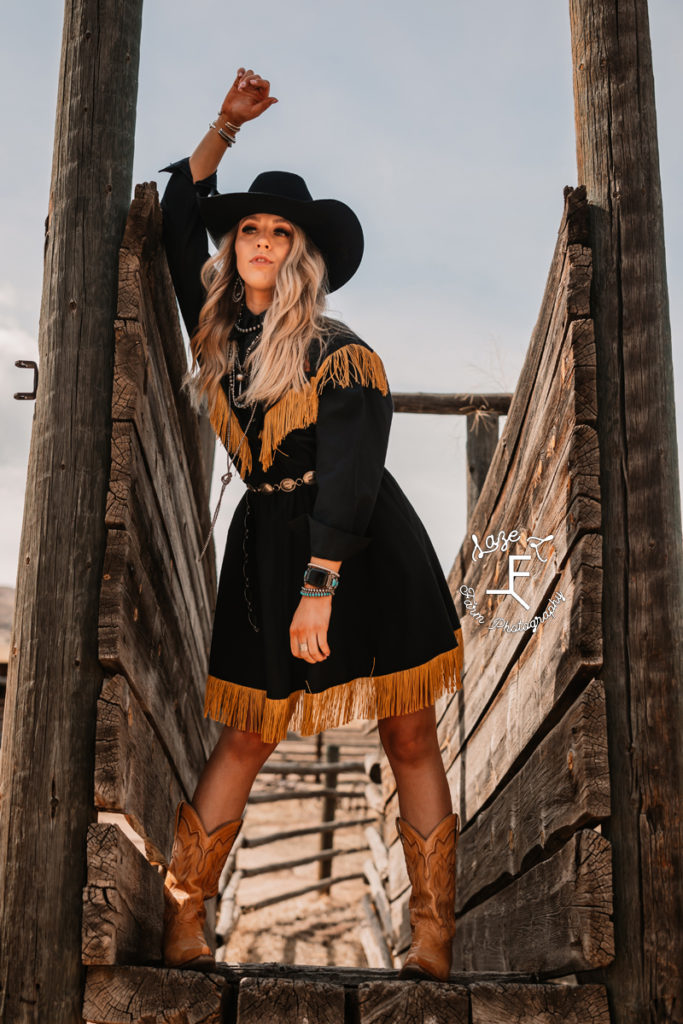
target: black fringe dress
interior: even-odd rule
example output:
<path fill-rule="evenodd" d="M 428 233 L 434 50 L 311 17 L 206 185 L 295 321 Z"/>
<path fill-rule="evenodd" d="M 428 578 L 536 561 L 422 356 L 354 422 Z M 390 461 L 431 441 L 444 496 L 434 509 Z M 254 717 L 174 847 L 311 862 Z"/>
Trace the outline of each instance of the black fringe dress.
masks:
<path fill-rule="evenodd" d="M 274 483 L 315 470 L 315 482 L 276 492 L 245 491 L 231 520 L 220 572 L 205 693 L 204 715 L 246 731 L 258 732 L 266 743 L 281 740 L 290 729 L 306 736 L 357 719 L 372 719 L 411 712 L 432 704 L 441 694 L 462 688 L 463 644 L 459 617 L 431 541 L 414 508 L 384 464 L 393 405 L 381 358 L 352 331 L 331 326 L 327 346 L 311 348 L 309 382 L 303 391 L 291 391 L 269 408 L 259 405 L 245 437 L 251 408 L 229 410 L 226 378 L 210 420 L 225 446 L 230 418 L 230 454 L 241 444 L 235 463 L 246 484 Z M 196 196 L 216 194 L 216 174 L 193 184 L 188 157 L 162 168 L 172 173 L 162 199 L 164 246 L 180 307 L 189 335 L 193 332 L 205 297 L 198 272 L 209 255 L 207 238 Z M 328 638 L 331 655 L 314 665 L 291 655 L 289 627 L 299 601 L 303 573 L 311 556 L 342 561 L 339 587 L 333 599 Z M 262 319 L 245 309 L 249 324 Z"/>

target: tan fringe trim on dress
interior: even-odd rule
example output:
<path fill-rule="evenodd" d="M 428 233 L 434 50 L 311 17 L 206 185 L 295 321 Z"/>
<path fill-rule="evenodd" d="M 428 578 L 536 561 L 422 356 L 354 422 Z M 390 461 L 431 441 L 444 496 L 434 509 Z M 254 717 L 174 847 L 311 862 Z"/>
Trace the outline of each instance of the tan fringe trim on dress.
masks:
<path fill-rule="evenodd" d="M 228 413 L 231 417 L 230 432 L 230 456 L 234 455 L 244 435 L 236 415 L 229 407 L 226 395 L 222 387 L 220 387 L 217 396 L 216 402 L 210 417 L 210 421 L 216 434 L 220 437 L 223 443 L 227 448 L 228 424 Z M 252 466 L 252 457 L 248 441 L 246 437 L 240 446 L 236 464 L 240 475 L 244 479 L 247 474 L 251 472 Z"/>
<path fill-rule="evenodd" d="M 263 427 L 260 434 L 261 446 L 259 459 L 264 470 L 268 469 L 272 464 L 276 449 L 281 442 L 292 430 L 305 428 L 316 421 L 318 413 L 318 400 L 323 387 L 330 382 L 342 387 L 355 383 L 377 388 L 385 395 L 388 390 L 388 383 L 382 361 L 378 354 L 359 344 L 348 344 L 331 353 L 321 364 L 317 372 L 304 389 L 289 391 L 265 413 Z"/>
<path fill-rule="evenodd" d="M 455 630 L 457 646 L 416 667 L 380 676 L 360 677 L 315 694 L 302 689 L 281 700 L 267 699 L 266 692 L 208 676 L 205 693 L 204 716 L 245 731 L 260 732 L 263 742 L 276 742 L 285 738 L 288 730 L 299 731 L 301 735 L 310 735 L 359 719 L 374 719 L 409 713 L 432 704 L 443 694 L 462 689 L 463 654 L 462 629 Z"/>

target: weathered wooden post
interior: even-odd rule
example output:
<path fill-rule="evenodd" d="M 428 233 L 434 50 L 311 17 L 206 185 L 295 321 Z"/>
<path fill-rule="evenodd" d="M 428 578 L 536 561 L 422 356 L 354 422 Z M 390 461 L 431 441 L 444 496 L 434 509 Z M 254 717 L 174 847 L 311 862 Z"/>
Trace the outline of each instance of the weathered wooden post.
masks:
<path fill-rule="evenodd" d="M 330 822 L 334 820 L 336 815 L 337 797 L 336 793 L 327 793 L 323 799 L 323 807 L 322 818 L 323 822 Z M 328 744 L 326 750 L 326 761 L 332 765 L 339 762 L 340 752 L 339 744 Z M 320 851 L 324 852 L 333 848 L 334 840 L 334 835 L 333 831 L 321 832 L 321 840 Z M 320 860 L 319 867 L 319 879 L 323 880 L 332 876 L 332 863 L 331 859 Z M 338 772 L 333 770 L 324 774 L 324 784 L 327 789 L 334 790 L 337 786 Z M 329 893 L 329 888 L 322 888 L 321 892 Z"/>
<path fill-rule="evenodd" d="M 111 411 L 118 254 L 131 197 L 142 0 L 105 4 L 92 0 L 66 0 L 39 336 L 40 372 L 29 460 L 8 676 L 1 764 L 0 865 L 0 1020 L 9 1024 L 37 1021 L 64 1024 L 80 1021 L 85 972 L 81 962 L 81 906 L 86 874 L 86 831 L 92 818 L 96 706 L 104 676 L 97 659 L 98 608 L 105 539 L 105 504 L 110 462 Z"/>
<path fill-rule="evenodd" d="M 680 812 L 683 775 L 681 638 L 683 630 L 681 523 L 671 344 L 652 62 L 646 0 L 570 0 L 579 183 L 586 184 L 594 259 L 592 309 L 596 332 L 598 416 L 604 547 L 604 667 L 601 675 L 606 685 L 612 810 L 607 833 L 613 844 L 615 959 L 605 972 L 615 1024 L 683 1021 L 683 895 L 683 823 Z"/>
<path fill-rule="evenodd" d="M 469 523 L 487 474 L 498 440 L 498 415 L 478 410 L 466 416 L 467 495 L 467 522 Z"/>

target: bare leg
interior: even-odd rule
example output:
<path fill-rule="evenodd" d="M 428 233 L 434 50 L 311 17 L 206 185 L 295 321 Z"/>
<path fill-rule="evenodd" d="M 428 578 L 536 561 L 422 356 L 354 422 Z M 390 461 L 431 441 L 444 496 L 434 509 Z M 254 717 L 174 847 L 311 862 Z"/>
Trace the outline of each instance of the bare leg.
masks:
<path fill-rule="evenodd" d="M 431 705 L 412 713 L 378 719 L 378 726 L 380 737 L 396 780 L 401 815 L 426 838 L 435 826 L 453 810 L 450 793 L 437 736 L 435 706 Z"/>
<path fill-rule="evenodd" d="M 278 743 L 264 743 L 258 733 L 242 731 L 226 724 L 200 776 L 191 802 L 202 822 L 207 834 L 226 821 L 232 821 L 242 817 L 247 800 L 256 775 Z"/>

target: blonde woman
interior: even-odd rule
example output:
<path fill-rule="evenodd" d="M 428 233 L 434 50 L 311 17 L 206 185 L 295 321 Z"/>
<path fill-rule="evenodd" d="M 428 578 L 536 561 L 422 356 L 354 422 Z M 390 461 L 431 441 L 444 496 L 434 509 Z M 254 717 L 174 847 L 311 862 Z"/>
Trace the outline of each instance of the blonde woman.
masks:
<path fill-rule="evenodd" d="M 186 382 L 197 408 L 205 396 L 212 424 L 247 487 L 230 523 L 220 574 L 203 713 L 225 725 L 190 800 L 178 803 L 172 859 L 165 880 L 164 960 L 167 966 L 209 969 L 215 964 L 204 938 L 205 898 L 215 895 L 221 870 L 242 824 L 244 808 L 256 774 L 289 729 L 308 735 L 357 719 L 378 719 L 379 734 L 397 782 L 400 816 L 396 819 L 412 886 L 410 902 L 412 941 L 400 977 L 448 978 L 454 929 L 455 849 L 459 830 L 438 745 L 434 703 L 441 694 L 461 688 L 462 633 L 451 595 L 423 523 L 384 464 L 393 405 L 381 357 L 349 328 L 325 315 L 326 297 L 353 277 L 363 254 L 363 233 L 355 213 L 339 200 L 313 200 L 302 177 L 281 170 L 260 174 L 247 192 L 217 194 L 215 169 L 243 125 L 276 103 L 266 79 L 241 67 L 218 114 L 192 155 L 163 168 L 171 173 L 162 201 L 165 248 L 194 358 Z M 207 230 L 218 250 L 209 258 Z"/>

